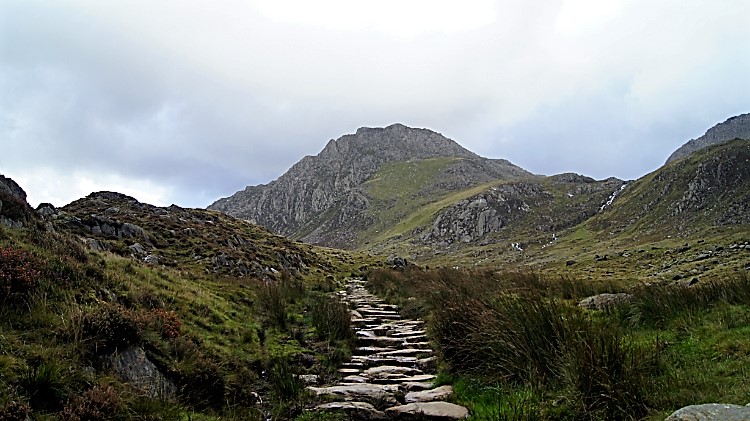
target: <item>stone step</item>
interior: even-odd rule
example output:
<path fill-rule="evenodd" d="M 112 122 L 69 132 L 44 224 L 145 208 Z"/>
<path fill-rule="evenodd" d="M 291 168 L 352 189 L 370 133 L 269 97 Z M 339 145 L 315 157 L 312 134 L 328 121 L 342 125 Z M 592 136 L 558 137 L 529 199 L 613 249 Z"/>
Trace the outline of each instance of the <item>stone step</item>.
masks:
<path fill-rule="evenodd" d="M 396 351 L 397 349 L 393 347 L 378 347 L 369 346 L 365 347 L 358 347 L 354 349 L 355 355 L 370 355 L 385 352 Z"/>
<path fill-rule="evenodd" d="M 373 337 L 357 337 L 357 343 L 363 346 L 375 346 L 394 347 L 403 346 L 404 340 L 397 338 L 384 337 L 380 336 Z"/>
<path fill-rule="evenodd" d="M 449 385 L 445 385 L 436 388 L 422 391 L 412 391 L 406 394 L 404 399 L 405 403 L 423 402 L 442 401 L 450 399 L 453 394 L 453 388 Z"/>
<path fill-rule="evenodd" d="M 432 420 L 457 420 L 469 418 L 469 413 L 468 409 L 462 406 L 442 401 L 435 402 L 417 403 L 411 403 L 394 407 L 387 408 L 385 412 L 387 416 L 393 419 L 409 419 Z"/>
<path fill-rule="evenodd" d="M 316 406 L 313 410 L 328 413 L 344 413 L 349 419 L 364 420 L 386 420 L 387 418 L 386 414 L 382 411 L 377 410 L 371 403 L 365 402 L 332 402 Z"/>
<path fill-rule="evenodd" d="M 375 356 L 381 357 L 396 356 L 407 356 L 430 355 L 434 354 L 432 349 L 430 349 L 404 348 L 406 349 L 401 349 L 390 351 L 377 352 Z"/>
<path fill-rule="evenodd" d="M 415 357 L 385 357 L 363 356 L 353 356 L 352 360 L 364 364 L 367 368 L 385 365 L 399 366 L 415 368 L 419 366 L 419 360 Z"/>
<path fill-rule="evenodd" d="M 425 336 L 426 332 L 423 330 L 397 330 L 386 336 L 399 337 L 406 337 L 421 336 Z"/>

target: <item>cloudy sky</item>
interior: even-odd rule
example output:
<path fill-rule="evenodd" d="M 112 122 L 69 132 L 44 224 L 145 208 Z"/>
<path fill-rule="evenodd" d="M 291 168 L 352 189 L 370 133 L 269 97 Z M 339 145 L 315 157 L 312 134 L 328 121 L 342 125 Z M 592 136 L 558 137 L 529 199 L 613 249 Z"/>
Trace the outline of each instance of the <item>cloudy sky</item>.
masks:
<path fill-rule="evenodd" d="M 395 122 L 437 130 L 484 157 L 505 158 L 537 174 L 572 171 L 599 178 L 635 179 L 657 168 L 681 144 L 731 116 L 750 111 L 750 0 L 479 0 L 473 1 L 397 0 L 0 0 L 0 173 L 17 180 L 28 192 L 30 203 L 51 202 L 58 207 L 98 189 L 120 191 L 152 204 L 203 207 L 246 186 L 272 181 L 303 156 L 318 154 L 327 141 L 365 126 L 384 126 Z"/>

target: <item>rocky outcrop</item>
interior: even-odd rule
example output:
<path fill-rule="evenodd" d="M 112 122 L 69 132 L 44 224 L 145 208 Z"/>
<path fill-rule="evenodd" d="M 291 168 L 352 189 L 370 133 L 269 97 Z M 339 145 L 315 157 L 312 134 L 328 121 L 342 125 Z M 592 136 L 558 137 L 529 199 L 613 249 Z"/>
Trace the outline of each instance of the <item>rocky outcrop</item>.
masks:
<path fill-rule="evenodd" d="M 479 194 L 458 202 L 438 212 L 431 226 L 419 232 L 419 241 L 434 247 L 447 247 L 454 244 L 485 243 L 495 240 L 497 233 L 508 232 L 507 236 L 527 240 L 533 232 L 550 234 L 573 226 L 596 214 L 614 190 L 619 190 L 624 182 L 615 178 L 599 181 L 575 174 L 563 174 L 555 176 L 518 181 L 511 181 L 496 185 Z M 519 243 L 515 248 L 522 249 Z"/>
<path fill-rule="evenodd" d="M 322 398 L 335 401 L 315 406 L 312 410 L 326 412 L 342 412 L 354 419 L 386 419 L 455 420 L 467 418 L 470 412 L 464 407 L 446 402 L 454 394 L 450 385 L 435 387 L 434 356 L 423 327 L 424 321 L 402 319 L 396 306 L 387 304 L 366 291 L 363 279 L 348 279 L 347 289 L 337 294 L 355 308 L 351 312 L 358 345 L 350 362 L 346 363 L 339 369 L 342 379 L 337 384 L 321 387 L 308 387 L 309 391 Z"/>
<path fill-rule="evenodd" d="M 448 190 L 463 188 L 493 179 L 524 176 L 530 174 L 507 161 L 483 158 L 465 149 L 452 140 L 430 130 L 410 128 L 399 123 L 383 128 L 361 128 L 355 133 L 330 141 L 318 155 L 305 157 L 276 180 L 266 185 L 250 186 L 230 197 L 216 201 L 209 208 L 251 221 L 282 235 L 312 243 L 341 247 L 354 247 L 358 230 L 366 228 L 372 222 L 364 211 L 370 208 L 371 199 L 362 186 L 386 163 L 422 160 L 439 157 L 459 158 L 443 172 L 434 188 Z"/>
<path fill-rule="evenodd" d="M 97 192 L 59 209 L 49 206 L 40 206 L 38 212 L 54 229 L 70 232 L 79 236 L 90 249 L 99 251 L 106 250 L 137 259 L 152 265 L 176 267 L 180 265 L 203 266 L 206 272 L 235 276 L 251 276 L 268 280 L 277 278 L 283 273 L 305 272 L 318 262 L 318 258 L 308 247 L 270 233 L 263 229 L 246 222 L 216 212 L 198 209 L 186 209 L 178 206 L 158 207 L 139 202 L 130 196 L 112 192 Z"/>
<path fill-rule="evenodd" d="M 21 228 L 32 216 L 32 210 L 26 201 L 27 196 L 24 190 L 12 179 L 0 175 L 0 225 L 15 228 Z"/>
<path fill-rule="evenodd" d="M 687 156 L 698 150 L 717 144 L 736 139 L 750 140 L 750 113 L 733 117 L 709 129 L 703 136 L 689 141 L 676 150 L 666 161 L 668 163 Z"/>

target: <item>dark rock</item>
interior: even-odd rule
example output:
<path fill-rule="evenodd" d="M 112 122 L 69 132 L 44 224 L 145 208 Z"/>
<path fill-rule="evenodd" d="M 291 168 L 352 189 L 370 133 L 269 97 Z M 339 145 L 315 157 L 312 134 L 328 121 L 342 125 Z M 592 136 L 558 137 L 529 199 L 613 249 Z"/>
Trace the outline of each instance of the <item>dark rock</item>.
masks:
<path fill-rule="evenodd" d="M 107 249 L 106 245 L 100 240 L 98 239 L 88 238 L 84 238 L 86 239 L 83 239 L 84 244 L 90 249 L 94 251 L 106 251 Z"/>
<path fill-rule="evenodd" d="M 566 266 L 571 266 L 576 264 L 576 261 L 574 260 L 567 260 L 566 262 Z"/>
<path fill-rule="evenodd" d="M 139 243 L 135 243 L 135 244 L 128 246 L 128 248 L 131 252 L 137 256 L 144 256 L 148 254 L 148 253 L 143 246 Z"/>
<path fill-rule="evenodd" d="M 158 369 L 147 357 L 143 349 L 138 347 L 131 347 L 121 352 L 115 353 L 105 358 L 106 365 L 111 369 L 122 379 L 128 382 L 135 388 L 140 390 L 148 396 L 154 398 L 168 398 L 174 396 L 176 392 L 176 388 L 174 384 L 161 373 Z"/>

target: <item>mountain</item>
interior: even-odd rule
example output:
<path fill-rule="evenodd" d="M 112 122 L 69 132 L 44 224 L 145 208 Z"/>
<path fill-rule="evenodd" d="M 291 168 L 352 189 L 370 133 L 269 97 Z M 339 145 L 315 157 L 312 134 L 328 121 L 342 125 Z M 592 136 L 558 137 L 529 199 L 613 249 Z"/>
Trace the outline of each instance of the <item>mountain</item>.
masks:
<path fill-rule="evenodd" d="M 276 180 L 266 185 L 250 186 L 229 197 L 217 201 L 208 208 L 251 221 L 280 234 L 306 242 L 336 247 L 355 248 L 363 244 L 373 234 L 397 222 L 414 207 L 431 202 L 447 194 L 496 180 L 524 177 L 532 175 L 507 161 L 483 158 L 465 149 L 452 140 L 430 130 L 410 128 L 399 123 L 383 128 L 360 128 L 354 133 L 330 141 L 318 155 L 305 157 Z"/>
<path fill-rule="evenodd" d="M 618 274 L 629 279 L 648 279 L 663 272 L 651 269 L 663 265 L 664 255 L 650 253 L 636 265 L 619 265 L 603 256 L 630 255 L 634 247 L 663 247 L 669 250 L 684 249 L 684 244 L 705 244 L 697 255 L 719 253 L 714 248 L 726 250 L 749 241 L 740 234 L 748 231 L 750 194 L 750 143 L 742 140 L 729 140 L 699 148 L 683 158 L 675 158 L 656 171 L 630 183 L 616 178 L 598 180 L 572 173 L 550 176 L 532 175 L 506 162 L 481 158 L 433 132 L 396 125 L 381 129 L 363 129 L 332 142 L 316 157 L 306 157 L 282 177 L 266 186 L 251 187 L 215 204 L 212 208 L 232 212 L 304 241 L 357 249 L 383 255 L 400 255 L 421 263 L 443 265 L 514 265 L 579 274 L 580 267 L 567 262 L 584 262 L 591 267 L 588 277 L 605 278 Z M 705 140 L 737 135 L 749 115 L 734 117 L 708 131 Z M 716 265 L 716 269 L 743 267 L 745 261 L 733 253 L 728 266 Z M 692 267 L 688 268 L 702 274 L 715 267 Z M 366 171 L 354 172 L 363 162 L 372 163 Z M 418 146 L 411 140 L 423 136 Z M 411 153 L 398 155 L 410 147 Z"/>
<path fill-rule="evenodd" d="M 696 139 L 690 140 L 679 148 L 667 158 L 667 164 L 677 159 L 685 157 L 698 150 L 716 144 L 735 139 L 739 139 L 750 140 L 750 113 L 732 117 L 723 122 L 711 128 L 702 136 Z"/>

